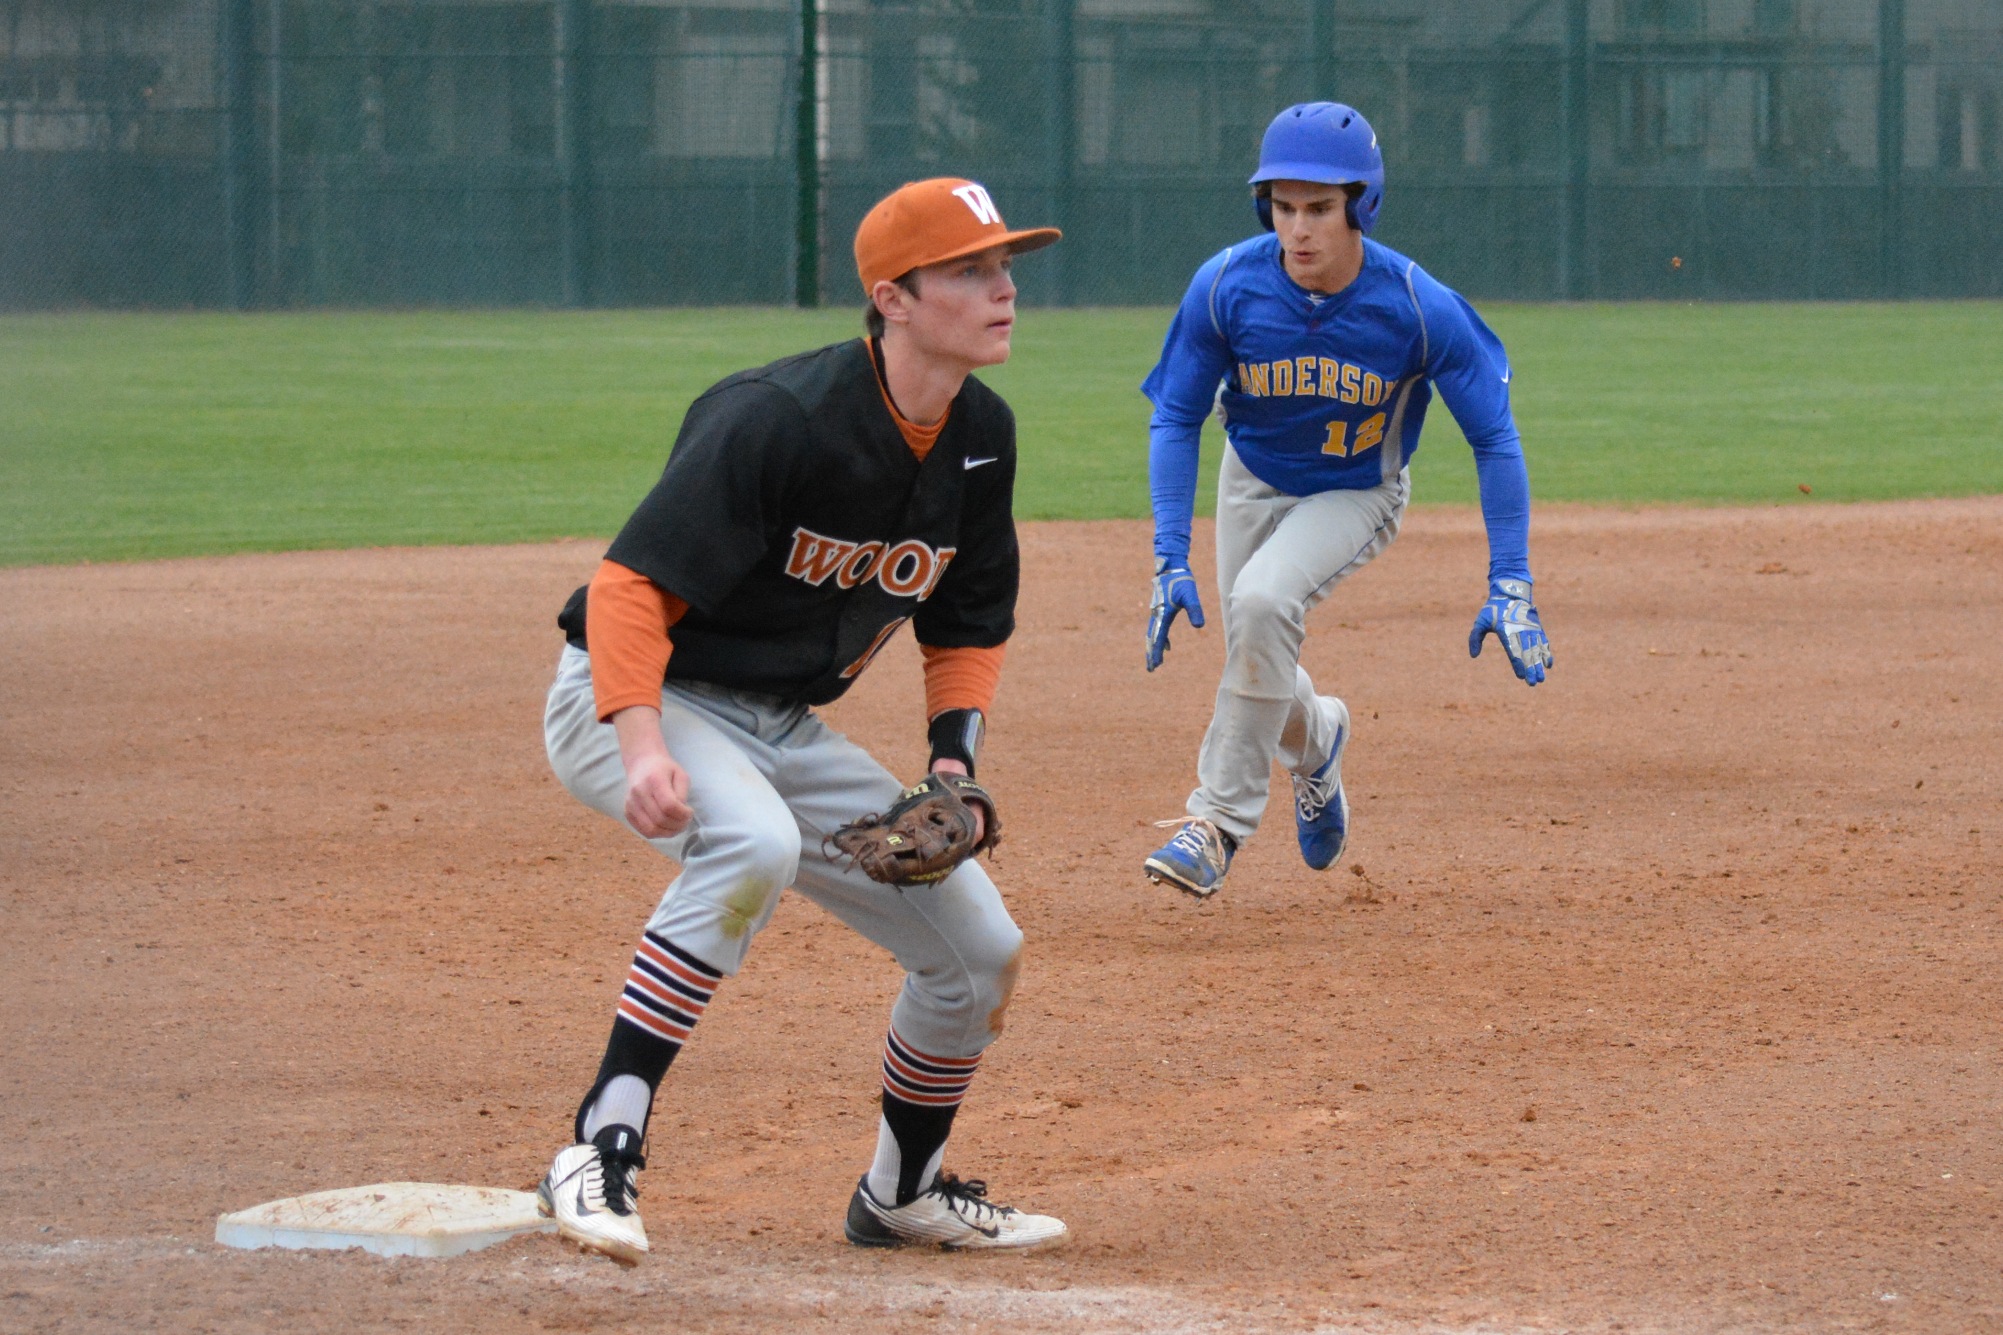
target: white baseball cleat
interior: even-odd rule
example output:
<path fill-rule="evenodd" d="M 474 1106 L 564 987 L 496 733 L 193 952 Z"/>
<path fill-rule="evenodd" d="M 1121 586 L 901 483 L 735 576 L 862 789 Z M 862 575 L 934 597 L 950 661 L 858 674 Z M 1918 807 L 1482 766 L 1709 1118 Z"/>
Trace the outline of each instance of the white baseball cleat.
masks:
<path fill-rule="evenodd" d="M 965 1181 L 941 1172 L 930 1188 L 903 1206 L 885 1207 L 868 1192 L 866 1177 L 858 1186 L 849 1205 L 844 1231 L 848 1240 L 857 1246 L 890 1247 L 909 1245 L 935 1245 L 948 1250 L 1025 1249 L 1054 1245 L 1068 1236 L 1068 1226 L 1054 1217 L 1026 1213 L 986 1200 L 986 1183 L 977 1180 Z"/>
<path fill-rule="evenodd" d="M 650 1247 L 636 1204 L 636 1173 L 644 1164 L 638 1132 L 620 1124 L 601 1128 L 593 1142 L 576 1144 L 559 1152 L 549 1172 L 537 1189 L 538 1213 L 555 1220 L 560 1235 L 584 1252 L 601 1254 L 622 1265 L 636 1266 Z"/>

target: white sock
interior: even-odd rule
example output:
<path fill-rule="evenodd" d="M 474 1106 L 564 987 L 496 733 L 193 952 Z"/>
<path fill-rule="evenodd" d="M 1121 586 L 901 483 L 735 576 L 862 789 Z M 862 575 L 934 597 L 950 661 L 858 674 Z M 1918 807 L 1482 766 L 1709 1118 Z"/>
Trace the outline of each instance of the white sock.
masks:
<path fill-rule="evenodd" d="M 895 1206 L 902 1165 L 900 1146 L 887 1121 L 880 1117 L 878 1143 L 874 1160 L 866 1177 L 866 1187 L 873 1199 L 887 1206 Z M 942 1166 L 945 1146 L 941 1144 L 918 1179 L 920 1192 L 928 1188 Z"/>
<path fill-rule="evenodd" d="M 607 1125 L 624 1125 L 632 1128 L 644 1138 L 653 1092 L 644 1079 L 630 1074 L 621 1074 L 612 1078 L 599 1093 L 585 1119 L 584 1133 L 587 1143 Z"/>

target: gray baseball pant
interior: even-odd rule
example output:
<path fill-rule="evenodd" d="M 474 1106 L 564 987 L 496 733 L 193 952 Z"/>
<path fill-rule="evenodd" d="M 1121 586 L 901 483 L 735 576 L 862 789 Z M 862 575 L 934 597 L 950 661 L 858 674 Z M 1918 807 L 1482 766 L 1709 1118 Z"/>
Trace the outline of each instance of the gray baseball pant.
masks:
<path fill-rule="evenodd" d="M 661 730 L 669 752 L 688 774 L 692 825 L 677 837 L 647 841 L 681 866 L 646 927 L 726 975 L 739 971 L 754 935 L 766 924 L 786 887 L 793 887 L 895 957 L 907 975 L 890 1017 L 899 1035 L 920 1051 L 948 1058 L 976 1057 L 1000 1034 L 1016 977 L 1023 937 L 986 872 L 971 860 L 936 885 L 905 890 L 875 882 L 823 851 L 822 839 L 843 823 L 893 804 L 904 786 L 861 748 L 828 727 L 806 706 L 705 684 L 676 682 L 663 688 Z M 623 825 L 627 782 L 614 728 L 597 720 L 587 652 L 566 645 L 547 703 L 544 735 L 553 770 L 574 797 Z"/>
<path fill-rule="evenodd" d="M 1189 816 L 1210 820 L 1241 844 L 1256 831 L 1268 802 L 1272 761 L 1297 774 L 1311 774 L 1330 758 L 1339 714 L 1335 701 L 1320 698 L 1299 660 L 1307 614 L 1340 582 L 1385 550 L 1396 535 L 1410 494 L 1408 469 L 1375 487 L 1294 496 L 1267 486 L 1246 469 L 1227 442 L 1219 478 L 1216 533 L 1218 584 L 1224 622 L 1226 661 L 1198 762 L 1198 785 L 1186 804 Z"/>

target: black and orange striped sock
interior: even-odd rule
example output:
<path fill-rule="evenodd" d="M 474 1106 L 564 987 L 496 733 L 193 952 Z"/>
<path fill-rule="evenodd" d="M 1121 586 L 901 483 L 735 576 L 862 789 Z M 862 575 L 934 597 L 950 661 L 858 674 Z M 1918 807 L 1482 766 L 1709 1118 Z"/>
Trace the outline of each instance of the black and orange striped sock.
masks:
<path fill-rule="evenodd" d="M 724 975 L 659 936 L 648 931 L 636 951 L 618 1006 L 610 1038 L 595 1082 L 579 1108 L 575 1127 L 580 1144 L 608 1118 L 593 1118 L 594 1106 L 608 1085 L 623 1075 L 645 1081 L 648 1103 L 721 982 Z M 637 1121 L 624 1115 L 614 1118 L 644 1134 L 644 1116 Z"/>
<path fill-rule="evenodd" d="M 886 1035 L 883 1064 L 882 1122 L 877 1155 L 869 1176 L 870 1194 L 899 1206 L 907 1203 L 928 1185 L 930 1176 L 935 1173 L 956 1114 L 982 1058 L 942 1058 L 923 1053 L 904 1041 L 893 1026 Z"/>

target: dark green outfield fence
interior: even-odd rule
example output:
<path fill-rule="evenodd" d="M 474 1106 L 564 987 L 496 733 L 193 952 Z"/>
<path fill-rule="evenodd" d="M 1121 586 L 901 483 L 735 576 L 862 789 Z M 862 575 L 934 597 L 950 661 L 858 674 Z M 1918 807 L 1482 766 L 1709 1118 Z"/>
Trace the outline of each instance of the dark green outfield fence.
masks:
<path fill-rule="evenodd" d="M 599 305 L 859 301 L 847 243 L 868 203 L 903 180 L 943 173 L 983 179 L 1014 224 L 1058 222 L 1068 242 L 1021 266 L 1027 300 L 1083 304 L 1167 302 L 1201 258 L 1253 229 L 1244 186 L 1263 124 L 1284 104 L 1323 95 L 1354 102 L 1378 127 L 1391 179 L 1379 236 L 1474 295 L 1517 298 L 2003 296 L 2003 0 L 590 0 L 0 0 L 0 307 L 265 307 L 451 304 Z"/>

